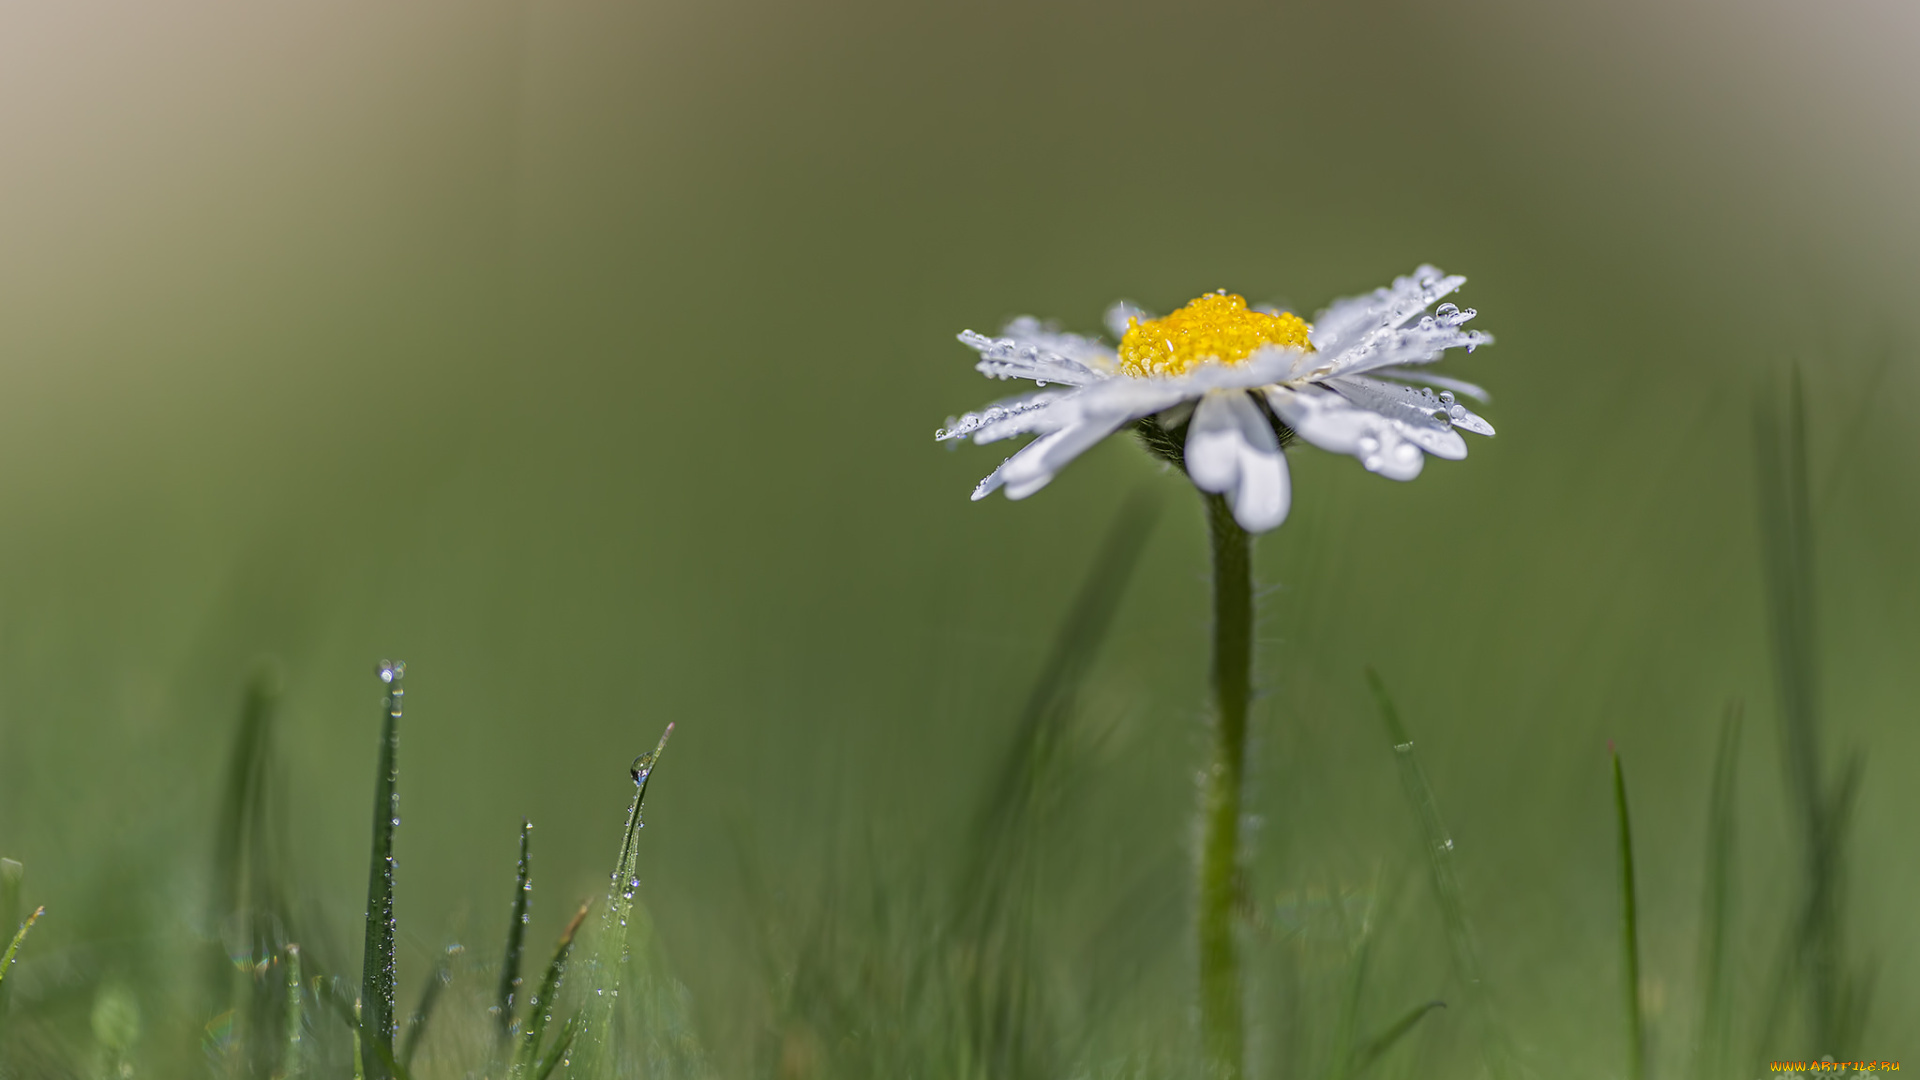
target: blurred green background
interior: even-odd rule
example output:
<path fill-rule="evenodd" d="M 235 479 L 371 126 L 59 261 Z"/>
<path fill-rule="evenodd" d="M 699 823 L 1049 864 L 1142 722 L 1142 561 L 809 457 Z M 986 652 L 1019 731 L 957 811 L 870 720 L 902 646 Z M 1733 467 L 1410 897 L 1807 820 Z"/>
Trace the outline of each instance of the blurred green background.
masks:
<path fill-rule="evenodd" d="M 1140 938 L 1177 980 L 1192 784 L 1203 732 L 1207 568 L 1197 499 L 1124 440 L 1111 440 L 1027 503 L 966 500 L 1001 450 L 934 446 L 939 422 L 1009 390 L 978 378 L 953 333 L 1032 312 L 1090 332 L 1116 297 L 1164 310 L 1216 286 L 1312 310 L 1431 261 L 1471 279 L 1460 299 L 1500 341 L 1447 369 L 1492 388 L 1498 437 L 1402 486 L 1310 449 L 1294 454 L 1294 516 L 1257 546 L 1263 599 L 1254 779 L 1260 894 L 1364 883 L 1415 858 L 1412 826 L 1361 671 L 1374 664 L 1398 694 L 1452 827 L 1489 968 L 1529 1052 L 1581 1076 L 1617 1073 L 1616 883 L 1605 742 L 1621 746 L 1634 780 L 1649 977 L 1684 1029 L 1713 738 L 1723 701 L 1744 698 L 1739 964 L 1764 969 L 1792 874 L 1755 528 L 1752 402 L 1797 361 L 1811 407 L 1825 696 L 1834 744 L 1868 754 L 1855 831 L 1854 943 L 1878 960 L 1868 1054 L 1919 1059 L 1920 940 L 1909 915 L 1920 872 L 1909 788 L 1920 748 L 1906 672 L 1918 643 L 1911 302 L 1920 271 L 1920 75 L 1907 59 L 1920 19 L 1899 3 L 1303 3 L 451 2 L 268 4 L 7 5 L 0 35 L 0 853 L 25 861 L 47 949 L 98 932 L 81 914 L 110 889 L 184 925 L 195 917 L 218 775 L 250 665 L 270 655 L 285 667 L 289 821 L 315 896 L 346 934 L 360 916 L 381 657 L 408 661 L 400 904 L 408 986 L 443 942 L 498 934 L 519 815 L 536 822 L 541 939 L 605 879 L 632 756 L 680 724 L 650 795 L 644 895 L 719 1057 L 752 1007 L 754 910 L 816 886 L 849 843 L 912 877 L 973 804 L 1099 538 L 1131 491 L 1155 491 L 1163 512 L 1099 669 L 1113 724 L 1095 779 L 1113 882 L 1141 869 L 1163 908 Z"/>

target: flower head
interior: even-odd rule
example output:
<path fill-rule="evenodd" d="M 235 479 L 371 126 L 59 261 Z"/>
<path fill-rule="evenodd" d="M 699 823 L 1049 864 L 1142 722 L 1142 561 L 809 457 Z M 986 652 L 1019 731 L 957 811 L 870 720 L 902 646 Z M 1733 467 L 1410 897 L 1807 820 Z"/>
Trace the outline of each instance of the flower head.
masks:
<path fill-rule="evenodd" d="M 1403 481 L 1419 474 L 1426 454 L 1455 460 L 1467 454 L 1461 431 L 1492 436 L 1492 426 L 1458 402 L 1456 394 L 1486 401 L 1480 387 L 1416 370 L 1457 346 L 1471 352 L 1493 338 L 1462 326 L 1477 313 L 1439 302 L 1466 280 L 1425 265 L 1386 288 L 1335 302 L 1310 325 L 1291 313 L 1249 308 L 1243 298 L 1223 291 L 1206 294 L 1166 317 L 1154 318 L 1124 302 L 1110 310 L 1106 322 L 1118 348 L 1026 318 L 1015 319 L 997 338 L 964 331 L 959 339 L 981 355 L 975 368 L 991 378 L 1032 380 L 1038 389 L 951 421 L 935 435 L 942 441 L 970 437 L 980 445 L 1025 434 L 1038 435 L 975 487 L 974 500 L 1000 490 L 1016 500 L 1040 490 L 1076 456 L 1119 429 L 1133 424 L 1156 450 L 1183 466 L 1198 488 L 1227 497 L 1241 526 L 1256 533 L 1276 528 L 1290 506 L 1290 481 L 1283 449 L 1296 436 L 1323 449 L 1357 457 L 1368 470 Z"/>

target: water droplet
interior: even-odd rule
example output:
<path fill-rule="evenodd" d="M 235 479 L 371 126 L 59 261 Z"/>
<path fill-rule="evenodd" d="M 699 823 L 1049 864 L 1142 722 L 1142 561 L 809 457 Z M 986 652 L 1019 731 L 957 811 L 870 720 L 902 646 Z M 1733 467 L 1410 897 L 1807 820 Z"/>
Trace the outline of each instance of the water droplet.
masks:
<path fill-rule="evenodd" d="M 1443 390 L 1438 394 L 1440 402 L 1450 405 L 1454 403 L 1456 399 L 1454 393 L 1449 390 Z"/>
<path fill-rule="evenodd" d="M 1459 310 L 1456 304 L 1450 303 L 1441 303 L 1435 310 L 1435 314 L 1439 319 L 1446 320 L 1457 314 Z"/>
<path fill-rule="evenodd" d="M 1456 420 L 1461 420 L 1465 418 L 1467 414 L 1467 410 L 1464 406 L 1457 404 L 1452 404 L 1448 411 L 1451 419 Z"/>
<path fill-rule="evenodd" d="M 1435 319 L 1431 316 L 1423 316 L 1418 324 L 1418 328 L 1422 330 L 1431 330 L 1435 328 Z"/>
<path fill-rule="evenodd" d="M 377 665 L 376 672 L 383 683 L 391 684 L 404 677 L 404 663 L 387 660 L 383 660 Z"/>

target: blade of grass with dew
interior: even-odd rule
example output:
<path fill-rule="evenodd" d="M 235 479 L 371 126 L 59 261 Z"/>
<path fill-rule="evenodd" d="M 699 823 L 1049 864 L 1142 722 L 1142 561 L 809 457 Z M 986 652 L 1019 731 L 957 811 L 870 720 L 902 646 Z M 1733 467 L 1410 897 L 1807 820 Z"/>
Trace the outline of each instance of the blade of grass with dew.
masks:
<path fill-rule="evenodd" d="M 636 787 L 624 830 L 620 853 L 614 868 L 591 963 L 593 991 L 583 1029 L 583 1076 L 598 1076 L 609 1052 L 612 1022 L 619 992 L 620 976 L 629 947 L 628 925 L 638 884 L 637 867 L 638 834 L 643 827 L 642 811 L 649 780 L 676 725 L 669 722 L 654 749 L 637 757 L 629 770 Z"/>
<path fill-rule="evenodd" d="M 354 1035 L 358 1051 L 354 1056 L 356 1078 L 363 1080 L 382 1074 L 394 1080 L 412 1080 L 409 1070 L 394 1055 L 389 1046 L 365 1039 L 364 1013 L 340 988 L 337 980 L 322 979 L 315 982 L 319 999 Z M 375 1067 L 385 1070 L 383 1074 L 375 1072 Z"/>
<path fill-rule="evenodd" d="M 282 1051 L 283 986 L 259 975 L 259 966 L 281 953 L 281 935 L 288 932 L 269 809 L 272 786 L 274 719 L 283 679 L 274 664 L 262 663 L 246 683 L 226 769 L 226 778 L 216 812 L 208 922 L 217 947 L 208 951 L 203 1007 L 206 1014 L 231 1010 L 238 1052 L 246 1059 L 245 1071 L 254 1076 L 276 1073 Z M 245 966 L 234 964 L 235 956 L 245 957 Z"/>
<path fill-rule="evenodd" d="M 273 668 L 262 666 L 246 684 L 227 764 L 226 778 L 216 811 L 208 918 L 210 931 L 217 941 L 231 932 L 241 935 L 256 956 L 267 954 L 261 949 L 259 909 L 271 901 L 263 894 L 267 841 L 265 818 L 267 773 L 271 755 L 272 723 L 281 684 Z M 234 966 L 224 947 L 208 957 L 208 1011 L 232 1006 Z"/>
<path fill-rule="evenodd" d="M 1454 863 L 1455 845 L 1442 817 L 1432 787 L 1415 753 L 1414 744 L 1380 675 L 1370 666 L 1365 672 L 1391 741 L 1404 792 L 1419 823 L 1430 881 L 1450 946 L 1455 972 L 1479 1021 L 1488 1065 L 1497 1078 L 1512 1073 L 1512 1051 L 1492 998 L 1483 981 L 1476 938 L 1466 916 L 1461 889 Z"/>
<path fill-rule="evenodd" d="M 405 1037 L 398 1055 L 399 1061 L 408 1068 L 412 1067 L 413 1059 L 423 1038 L 444 989 L 452 980 L 452 962 L 461 950 L 460 946 L 453 945 L 444 950 L 432 974 L 422 987 L 421 996 L 405 1027 Z"/>
<path fill-rule="evenodd" d="M 1382 1032 L 1357 1049 L 1354 1054 L 1350 1075 L 1358 1077 L 1380 1060 L 1389 1050 L 1414 1029 L 1417 1024 L 1433 1010 L 1447 1008 L 1444 1001 L 1434 1000 L 1415 1006 Z"/>
<path fill-rule="evenodd" d="M 1619 753 L 1610 745 L 1614 801 L 1617 815 L 1622 907 L 1622 974 L 1627 1025 L 1630 1080 L 1644 1080 L 1646 1073 L 1645 1011 L 1641 996 L 1640 959 L 1637 931 L 1637 911 L 1631 827 L 1623 765 Z"/>
<path fill-rule="evenodd" d="M 512 1069 L 513 1076 L 522 1076 L 540 1060 L 542 1039 L 553 1015 L 575 937 L 590 909 L 592 900 L 584 900 L 561 934 L 554 953 L 534 996 L 529 999 L 527 1024 Z"/>
<path fill-rule="evenodd" d="M 567 1019 L 548 1053 L 542 1057 L 533 1074 L 533 1080 L 547 1080 L 566 1059 L 579 1032 L 580 1015 L 577 1013 Z"/>
<path fill-rule="evenodd" d="M 532 887 L 530 873 L 530 835 L 532 827 L 529 820 L 522 818 L 512 911 L 503 957 L 497 997 L 499 1037 L 504 1041 L 512 1039 L 515 1020 L 515 996 L 521 982 L 521 968 L 526 926 L 528 922 Z"/>
<path fill-rule="evenodd" d="M 1699 979 L 1701 994 L 1698 1026 L 1694 1054 L 1694 1074 L 1702 1078 L 1725 1075 L 1730 1044 L 1731 1004 L 1727 981 L 1727 937 L 1731 921 L 1733 858 L 1736 836 L 1735 790 L 1743 708 L 1739 700 L 1728 701 L 1719 732 L 1709 798 L 1700 940 Z"/>
<path fill-rule="evenodd" d="M 397 752 L 404 697 L 404 664 L 383 661 L 377 672 L 386 689 L 374 803 L 361 988 L 360 1030 L 362 1067 L 367 1080 L 385 1080 L 391 1073 L 395 1027 L 395 937 L 394 898 L 395 882 L 394 835 L 399 819 L 399 795 L 397 785 Z"/>
<path fill-rule="evenodd" d="M 34 925 L 44 912 L 44 907 L 39 907 L 21 924 L 11 940 L 4 954 L 0 954 L 0 986 L 4 986 L 5 977 L 15 962 L 18 951 Z"/>
<path fill-rule="evenodd" d="M 1433 790 L 1415 754 L 1413 740 L 1407 732 L 1380 676 L 1370 666 L 1365 672 L 1391 739 L 1404 790 L 1421 825 L 1433 888 L 1449 938 L 1458 977 L 1469 987 L 1479 987 L 1481 976 L 1477 944 L 1465 916 L 1458 879 L 1451 860 L 1455 845 L 1439 812 Z"/>
<path fill-rule="evenodd" d="M 10 936 L 18 931 L 21 924 L 21 899 L 24 881 L 24 865 L 19 861 L 0 857 L 0 935 Z M 0 1024 L 4 1024 L 8 1001 L 12 991 L 0 980 Z M 0 977 L 4 977 L 4 969 L 0 969 Z"/>
<path fill-rule="evenodd" d="M 299 945 L 290 943 L 285 950 L 285 961 L 287 974 L 286 987 L 285 1042 L 282 1060 L 282 1077 L 291 1080 L 301 1075 L 304 1064 L 304 1015 L 302 993 L 302 975 Z"/>

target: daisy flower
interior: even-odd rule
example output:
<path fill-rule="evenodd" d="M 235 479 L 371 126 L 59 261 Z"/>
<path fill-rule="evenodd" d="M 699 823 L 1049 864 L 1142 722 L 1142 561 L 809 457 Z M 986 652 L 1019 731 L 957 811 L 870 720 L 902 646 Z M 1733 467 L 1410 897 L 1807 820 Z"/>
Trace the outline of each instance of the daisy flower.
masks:
<path fill-rule="evenodd" d="M 1239 525 L 1250 532 L 1266 532 L 1283 523 L 1290 505 L 1290 480 L 1283 448 L 1296 437 L 1328 451 L 1355 456 L 1370 471 L 1401 481 L 1419 475 L 1426 455 L 1459 460 L 1468 452 L 1461 430 L 1491 437 L 1493 428 L 1456 398 L 1487 399 L 1480 387 L 1416 370 L 1458 347 L 1470 352 L 1493 338 L 1462 326 L 1477 313 L 1448 303 L 1425 312 L 1466 281 L 1425 265 L 1386 288 L 1333 303 L 1310 324 L 1287 312 L 1249 308 L 1243 297 L 1219 290 L 1159 319 L 1122 302 L 1109 310 L 1106 321 L 1119 346 L 1058 330 L 1029 316 L 1014 320 L 995 338 L 966 330 L 958 339 L 981 355 L 975 368 L 990 378 L 1032 380 L 1039 388 L 950 421 L 935 437 L 984 444 L 1027 434 L 1038 435 L 975 487 L 975 501 L 999 490 L 1016 500 L 1037 492 L 1074 458 L 1123 427 L 1134 426 L 1153 451 L 1182 466 L 1201 491 L 1225 496 Z"/>

